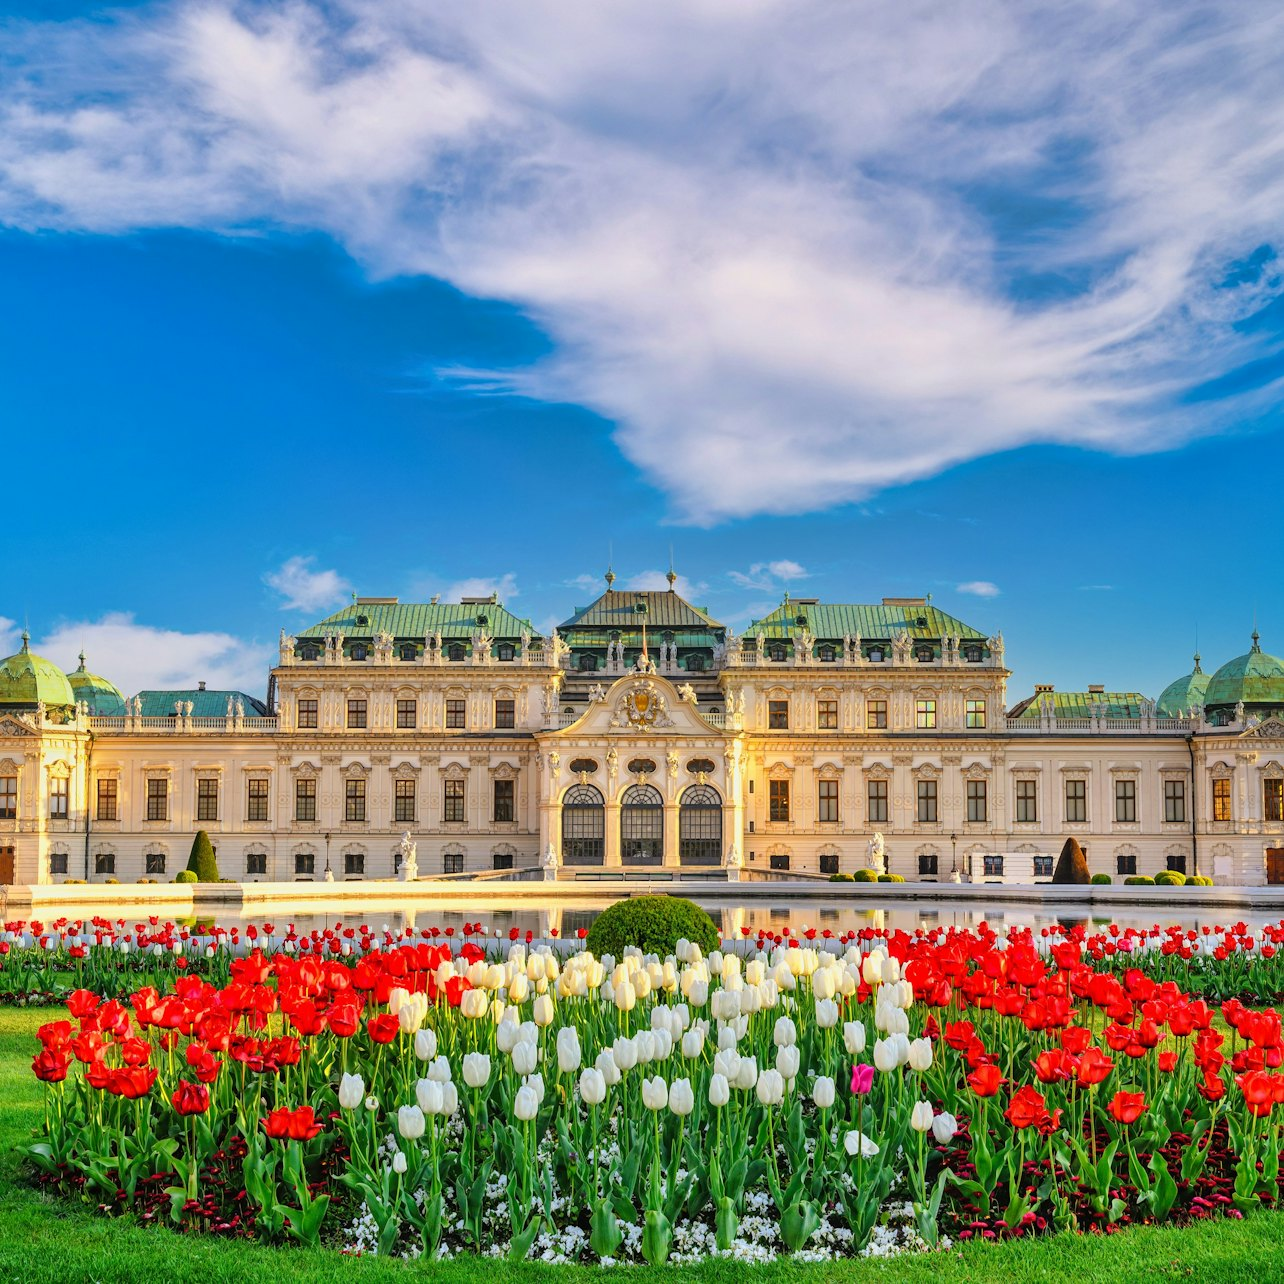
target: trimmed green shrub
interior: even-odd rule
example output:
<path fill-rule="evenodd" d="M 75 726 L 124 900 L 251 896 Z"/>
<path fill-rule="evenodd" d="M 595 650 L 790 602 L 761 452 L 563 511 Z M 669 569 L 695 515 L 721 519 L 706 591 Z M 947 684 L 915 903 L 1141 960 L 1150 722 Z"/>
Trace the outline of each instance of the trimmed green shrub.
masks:
<path fill-rule="evenodd" d="M 1053 884 L 1089 884 L 1092 879 L 1087 861 L 1081 848 L 1074 836 L 1070 836 L 1066 840 L 1055 868 L 1052 880 Z"/>
<path fill-rule="evenodd" d="M 221 881 L 212 844 L 206 831 L 200 829 L 194 839 L 186 870 L 194 873 L 198 882 L 205 883 L 215 883 Z"/>
<path fill-rule="evenodd" d="M 598 957 L 609 953 L 618 959 L 628 945 L 639 948 L 645 953 L 672 954 L 678 940 L 684 938 L 700 946 L 706 954 L 720 946 L 720 933 L 708 914 L 693 902 L 684 898 L 660 894 L 622 900 L 605 910 L 590 927 L 586 942 L 587 949 Z"/>
<path fill-rule="evenodd" d="M 1124 879 L 1125 885 L 1136 886 L 1153 886 L 1155 883 L 1155 878 L 1145 875 L 1133 875 Z"/>
<path fill-rule="evenodd" d="M 903 876 L 896 874 L 889 873 L 887 874 L 881 874 L 877 876 L 877 881 L 881 883 L 885 882 L 890 883 L 904 883 L 905 880 Z"/>
<path fill-rule="evenodd" d="M 1167 870 L 1159 872 L 1154 878 L 1155 885 L 1170 886 L 1184 886 L 1187 880 L 1185 875 L 1177 871 Z"/>
<path fill-rule="evenodd" d="M 1095 885 L 1107 885 L 1112 883 L 1112 877 L 1108 874 L 1102 873 L 1098 873 L 1091 876 L 1091 883 Z"/>
<path fill-rule="evenodd" d="M 1189 877 L 1187 881 L 1189 885 L 1204 886 L 1214 886 L 1214 881 L 1211 877 L 1203 875 L 1194 875 Z"/>
<path fill-rule="evenodd" d="M 198 882 L 199 880 L 196 874 L 193 870 L 186 868 L 177 872 L 173 881 L 177 884 L 180 883 L 186 884 Z"/>
<path fill-rule="evenodd" d="M 875 871 L 871 869 L 865 868 L 854 872 L 852 881 L 870 883 L 878 881 L 879 877 Z"/>
<path fill-rule="evenodd" d="M 103 880 L 105 884 L 115 885 L 119 885 L 119 879 L 114 877 L 108 877 Z"/>
<path fill-rule="evenodd" d="M 851 882 L 855 881 L 852 873 L 837 873 L 829 876 L 829 882 Z"/>

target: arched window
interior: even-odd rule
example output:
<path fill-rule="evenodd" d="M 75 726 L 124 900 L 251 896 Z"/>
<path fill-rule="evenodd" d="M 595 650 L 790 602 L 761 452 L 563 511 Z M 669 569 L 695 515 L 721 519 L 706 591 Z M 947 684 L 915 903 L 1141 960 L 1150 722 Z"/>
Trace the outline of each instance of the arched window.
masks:
<path fill-rule="evenodd" d="M 514 646 L 510 643 L 505 642 L 498 645 L 497 650 L 497 659 L 501 662 L 512 662 L 515 657 L 515 651 Z"/>
<path fill-rule="evenodd" d="M 466 650 L 463 644 L 457 642 L 449 645 L 447 650 L 448 660 L 451 662 L 463 662 L 466 655 Z"/>
<path fill-rule="evenodd" d="M 416 660 L 417 656 L 417 648 L 413 643 L 401 644 L 400 651 L 400 659 L 404 662 L 412 662 Z"/>
<path fill-rule="evenodd" d="M 663 797 L 657 789 L 649 785 L 633 785 L 625 791 L 621 800 L 620 825 L 622 862 L 627 865 L 658 864 L 663 862 Z"/>
<path fill-rule="evenodd" d="M 602 865 L 604 860 L 604 801 L 600 792 L 591 785 L 581 784 L 572 787 L 564 797 L 562 805 L 562 861 L 569 865 Z"/>
<path fill-rule="evenodd" d="M 722 849 L 722 801 L 717 791 L 709 785 L 693 785 L 682 793 L 679 806 L 679 860 L 684 865 L 720 866 Z"/>

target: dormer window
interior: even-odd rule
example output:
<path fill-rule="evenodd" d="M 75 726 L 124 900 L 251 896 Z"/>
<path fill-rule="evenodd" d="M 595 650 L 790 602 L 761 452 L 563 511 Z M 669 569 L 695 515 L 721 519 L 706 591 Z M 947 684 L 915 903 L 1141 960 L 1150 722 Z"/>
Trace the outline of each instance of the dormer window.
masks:
<path fill-rule="evenodd" d="M 983 657 L 982 648 L 977 645 L 970 645 L 965 648 L 964 653 L 965 658 L 968 663 L 980 663 Z"/>
<path fill-rule="evenodd" d="M 922 663 L 929 663 L 933 661 L 934 657 L 934 651 L 932 647 L 924 645 L 917 647 L 915 653 L 917 662 Z"/>
<path fill-rule="evenodd" d="M 365 661 L 368 657 L 368 648 L 363 644 L 358 643 L 352 646 L 350 654 L 350 658 L 354 661 Z"/>
<path fill-rule="evenodd" d="M 880 646 L 875 646 L 870 648 L 868 654 L 868 658 L 871 663 L 883 663 L 885 655 L 884 649 Z"/>
<path fill-rule="evenodd" d="M 299 656 L 301 660 L 313 662 L 317 661 L 320 657 L 320 652 L 319 648 L 313 645 L 305 645 L 300 648 Z"/>
<path fill-rule="evenodd" d="M 598 666 L 598 659 L 596 655 L 588 652 L 582 652 L 578 658 L 578 667 L 581 672 L 595 672 Z"/>
<path fill-rule="evenodd" d="M 826 644 L 819 647 L 817 651 L 817 655 L 820 662 L 825 663 L 833 663 L 836 657 L 835 648 L 831 645 Z"/>
<path fill-rule="evenodd" d="M 784 662 L 787 658 L 787 648 L 782 644 L 777 643 L 770 647 L 769 652 L 771 660 L 778 663 Z"/>
<path fill-rule="evenodd" d="M 406 662 L 413 662 L 417 657 L 417 647 L 413 644 L 403 644 L 400 648 L 399 652 L 401 661 Z"/>
<path fill-rule="evenodd" d="M 515 657 L 515 649 L 511 643 L 500 643 L 497 649 L 497 659 L 501 662 L 512 662 Z"/>
<path fill-rule="evenodd" d="M 447 650 L 448 660 L 451 662 L 463 662 L 466 655 L 466 651 L 463 644 L 457 642 L 449 645 Z"/>
<path fill-rule="evenodd" d="M 684 661 L 687 672 L 699 672 L 704 670 L 705 666 L 705 656 L 695 653 L 687 656 Z"/>

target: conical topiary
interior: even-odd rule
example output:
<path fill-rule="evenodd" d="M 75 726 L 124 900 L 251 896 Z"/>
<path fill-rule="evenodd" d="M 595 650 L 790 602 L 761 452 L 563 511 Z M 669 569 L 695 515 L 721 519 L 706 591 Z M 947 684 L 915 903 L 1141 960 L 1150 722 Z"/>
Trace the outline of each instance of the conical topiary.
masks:
<path fill-rule="evenodd" d="M 198 883 L 216 883 L 221 881 L 212 844 L 206 831 L 200 830 L 194 839 L 188 863 L 186 868 L 195 873 Z"/>
<path fill-rule="evenodd" d="M 1071 835 L 1066 840 L 1055 868 L 1052 880 L 1053 884 L 1091 884 L 1091 875 L 1087 860 L 1077 840 Z"/>

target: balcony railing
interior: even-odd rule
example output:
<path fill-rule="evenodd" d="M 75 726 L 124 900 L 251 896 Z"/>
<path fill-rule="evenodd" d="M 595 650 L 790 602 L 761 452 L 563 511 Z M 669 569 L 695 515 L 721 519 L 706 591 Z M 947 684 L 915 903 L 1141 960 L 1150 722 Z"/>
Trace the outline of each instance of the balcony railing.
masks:
<path fill-rule="evenodd" d="M 88 720 L 89 729 L 96 734 L 260 734 L 275 734 L 278 729 L 277 717 L 220 717 L 132 716 L 91 716 Z"/>
<path fill-rule="evenodd" d="M 1160 735 L 1185 735 L 1198 728 L 1196 721 L 1186 718 L 1152 717 L 1137 718 L 1083 717 L 1069 718 L 1045 717 L 1010 717 L 1005 720 L 1008 734 L 1027 735 L 1103 734 Z"/>

